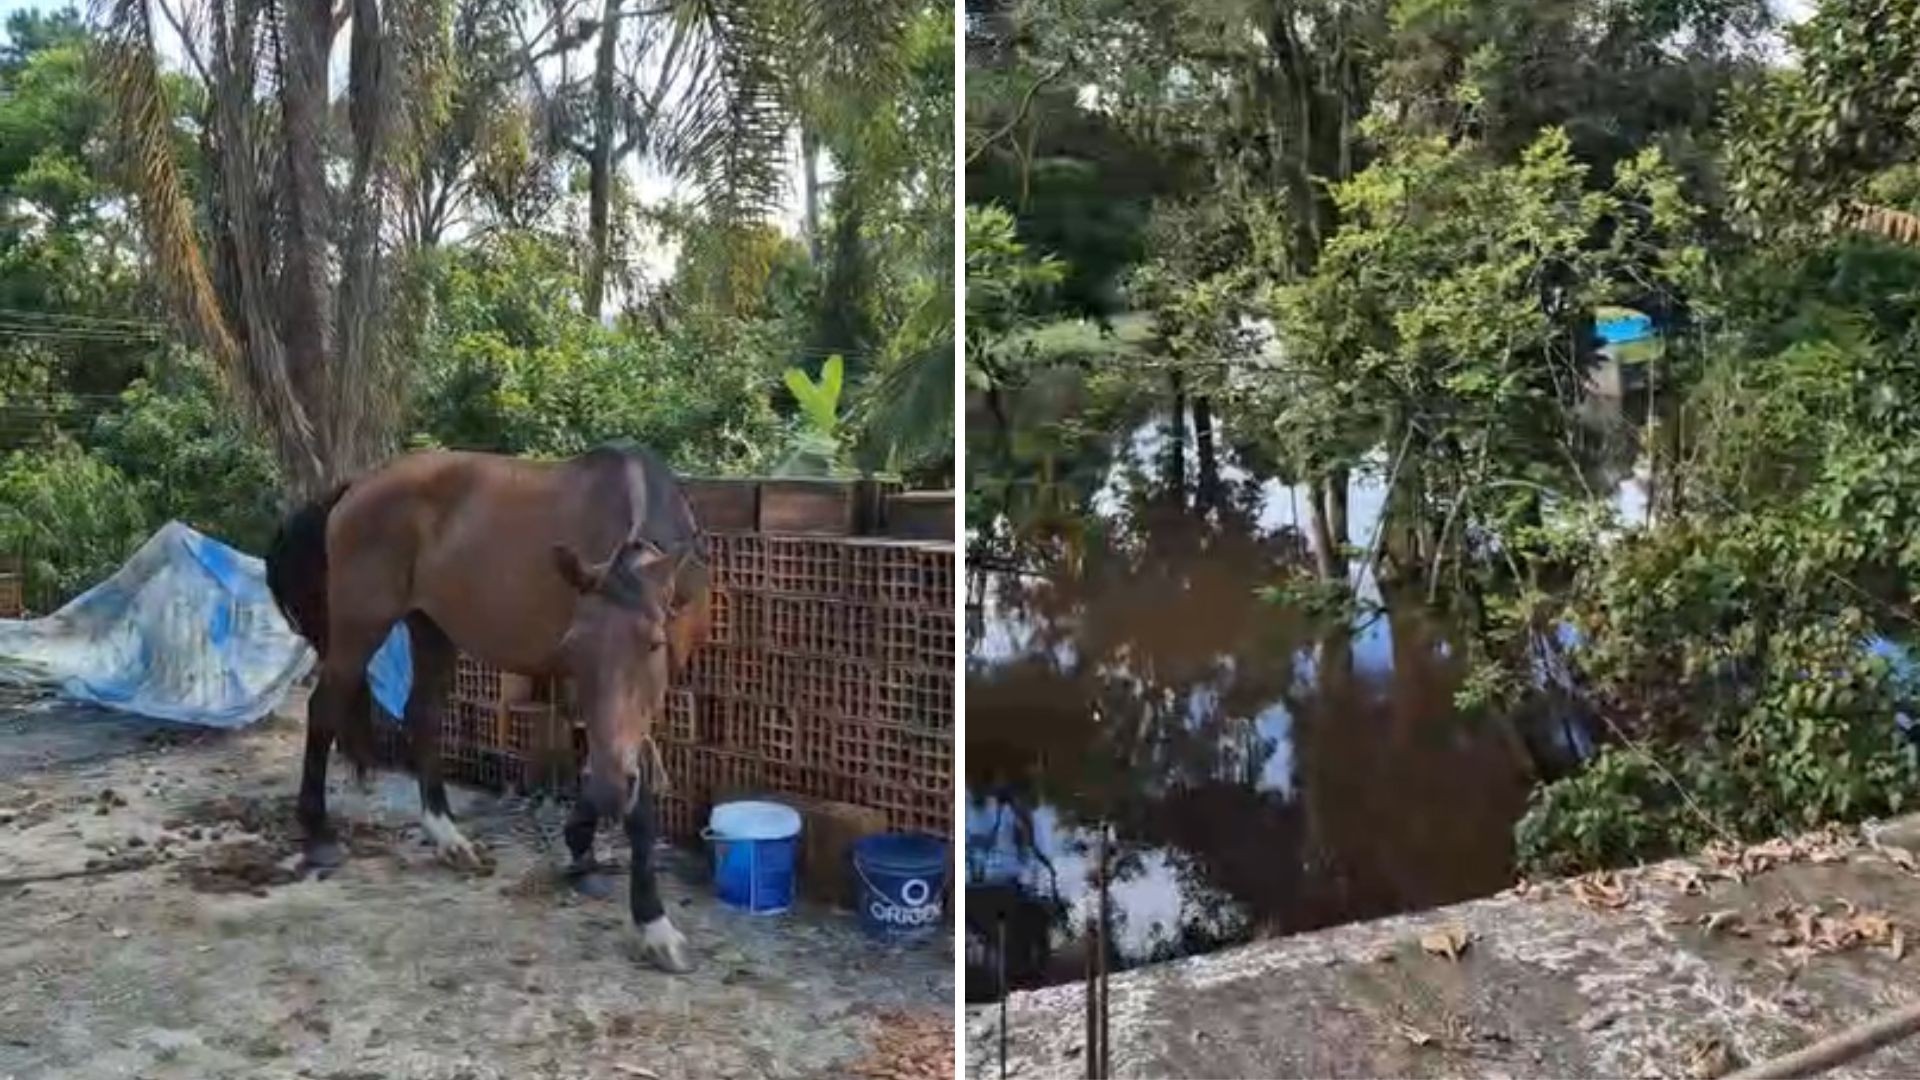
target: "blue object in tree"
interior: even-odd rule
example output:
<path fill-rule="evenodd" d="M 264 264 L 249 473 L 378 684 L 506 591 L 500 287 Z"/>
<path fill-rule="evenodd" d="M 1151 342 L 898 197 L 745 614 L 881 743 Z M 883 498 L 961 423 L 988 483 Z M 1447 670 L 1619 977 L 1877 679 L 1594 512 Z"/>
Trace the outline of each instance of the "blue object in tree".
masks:
<path fill-rule="evenodd" d="M 1654 330 L 1651 318 L 1640 312 L 1625 312 L 1596 320 L 1596 337 L 1602 345 L 1618 345 L 1644 340 L 1653 336 Z"/>

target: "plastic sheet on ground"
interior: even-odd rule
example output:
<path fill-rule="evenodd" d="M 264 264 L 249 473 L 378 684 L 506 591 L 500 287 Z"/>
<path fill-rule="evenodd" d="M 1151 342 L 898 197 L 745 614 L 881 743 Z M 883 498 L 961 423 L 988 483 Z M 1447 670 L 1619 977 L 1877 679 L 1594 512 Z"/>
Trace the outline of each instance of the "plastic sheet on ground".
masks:
<path fill-rule="evenodd" d="M 314 652 L 284 621 L 265 582 L 264 563 L 175 521 L 159 529 L 117 572 L 50 615 L 32 620 L 0 620 L 0 679 L 52 687 L 66 697 L 169 721 L 224 728 L 242 727 L 269 713 L 313 664 Z M 370 666 L 375 697 L 389 713 L 399 714 L 411 674 L 404 626 L 396 628 Z"/>

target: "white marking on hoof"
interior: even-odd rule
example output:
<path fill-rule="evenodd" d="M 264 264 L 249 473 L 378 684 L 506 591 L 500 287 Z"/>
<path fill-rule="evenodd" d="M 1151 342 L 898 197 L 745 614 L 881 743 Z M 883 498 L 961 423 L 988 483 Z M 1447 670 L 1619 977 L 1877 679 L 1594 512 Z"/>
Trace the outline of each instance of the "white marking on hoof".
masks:
<path fill-rule="evenodd" d="M 691 971 L 693 966 L 686 938 L 672 924 L 666 916 L 662 916 L 643 926 L 641 933 L 643 954 L 654 965 L 669 973 L 685 973 Z"/>
<path fill-rule="evenodd" d="M 435 846 L 441 860 L 457 866 L 477 866 L 480 862 L 478 853 L 473 845 L 460 831 L 451 819 L 431 811 L 423 811 L 421 819 L 423 828 Z"/>

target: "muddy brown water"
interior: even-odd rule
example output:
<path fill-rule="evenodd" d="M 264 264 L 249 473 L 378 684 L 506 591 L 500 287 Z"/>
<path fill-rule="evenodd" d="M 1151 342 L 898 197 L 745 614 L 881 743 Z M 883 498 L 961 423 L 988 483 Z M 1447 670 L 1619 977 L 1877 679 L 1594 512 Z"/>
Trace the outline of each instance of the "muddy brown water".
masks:
<path fill-rule="evenodd" d="M 1150 421 L 1093 454 L 1045 470 L 1062 481 L 1041 517 L 1042 543 L 1006 543 L 1008 519 L 975 515 L 967 635 L 967 775 L 968 997 L 997 997 L 997 939 L 1005 933 L 1008 984 L 1016 989 L 1084 978 L 1086 925 L 1094 908 L 1098 828 L 1110 829 L 1113 967 L 1190 955 L 1238 942 L 1436 906 L 1496 892 L 1514 881 L 1512 831 L 1541 767 L 1575 758 L 1585 741 L 1575 727 L 1459 714 L 1452 702 L 1462 671 L 1446 632 L 1423 611 L 1390 608 L 1346 624 L 1256 594 L 1306 557 L 1304 496 L 1235 451 L 1226 437 L 1200 438 L 1190 417 L 1183 431 Z M 1351 538 L 1363 544 L 1381 506 L 1379 479 L 1358 476 L 1351 492 Z"/>

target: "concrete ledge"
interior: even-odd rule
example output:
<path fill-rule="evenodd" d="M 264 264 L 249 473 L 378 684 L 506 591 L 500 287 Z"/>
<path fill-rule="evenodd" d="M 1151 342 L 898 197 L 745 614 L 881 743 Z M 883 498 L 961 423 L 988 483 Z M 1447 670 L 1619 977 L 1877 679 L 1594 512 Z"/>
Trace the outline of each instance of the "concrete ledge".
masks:
<path fill-rule="evenodd" d="M 1914 816 L 1750 874 L 1721 875 L 1715 859 L 1679 860 L 1620 873 L 1593 890 L 1564 882 L 1411 915 L 1268 941 L 1112 976 L 1110 991 L 1112 1067 L 1116 1077 L 1387 1076 L 1710 1076 L 1784 1052 L 1920 996 L 1920 960 L 1874 945 L 1814 955 L 1771 941 L 1763 922 L 1785 903 L 1848 903 L 1889 916 L 1920 949 L 1920 878 L 1877 844 L 1920 845 L 1920 818 Z M 1022 1077 L 1084 1077 L 1084 999 L 1077 984 L 1017 994 L 1008 1003 L 1007 1074 Z M 970 1076 L 998 1076 L 999 1009 L 969 1008 L 967 1061 Z M 1920 1039 L 1881 1051 L 1829 1076 L 1920 1077 Z M 1422 936 L 1457 926 L 1469 935 L 1470 945 L 1457 961 L 1421 948 Z M 1758 930 L 1739 936 L 1703 924 L 1712 913 L 1736 913 Z"/>

